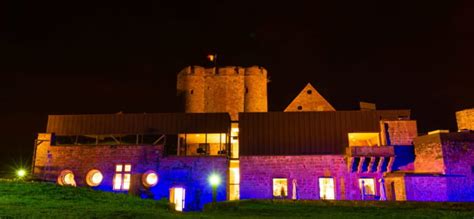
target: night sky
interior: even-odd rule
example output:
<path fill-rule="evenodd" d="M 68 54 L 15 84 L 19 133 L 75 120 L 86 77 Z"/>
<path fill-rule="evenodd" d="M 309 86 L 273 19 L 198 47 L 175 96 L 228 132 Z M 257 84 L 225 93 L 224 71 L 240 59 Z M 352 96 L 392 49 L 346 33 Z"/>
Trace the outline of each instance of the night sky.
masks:
<path fill-rule="evenodd" d="M 209 1 L 201 3 L 197 1 L 141 1 L 113 2 L 95 1 L 88 3 L 81 1 L 36 1 L 24 2 L 19 0 L 0 2 L 0 112 L 0 164 L 4 169 L 17 163 L 30 161 L 36 133 L 45 131 L 47 114 L 161 112 L 180 112 L 180 106 L 176 93 L 176 73 L 187 65 L 207 65 L 205 57 L 209 52 L 218 53 L 218 65 L 263 66 L 268 70 L 271 82 L 268 86 L 269 111 L 282 111 L 309 81 L 337 110 L 358 109 L 358 101 L 375 102 L 379 109 L 412 108 L 412 117 L 418 120 L 419 133 L 437 129 L 450 129 L 456 132 L 455 111 L 474 107 L 474 1 L 280 1 Z"/>

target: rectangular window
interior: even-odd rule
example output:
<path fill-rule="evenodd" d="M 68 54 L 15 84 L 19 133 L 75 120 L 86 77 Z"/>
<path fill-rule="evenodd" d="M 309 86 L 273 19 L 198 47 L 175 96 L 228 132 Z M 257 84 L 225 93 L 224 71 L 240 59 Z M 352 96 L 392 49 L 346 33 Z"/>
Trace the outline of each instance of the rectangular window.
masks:
<path fill-rule="evenodd" d="M 231 158 L 238 158 L 239 156 L 239 130 L 238 123 L 235 122 L 231 124 L 231 137 L 230 141 L 231 149 Z"/>
<path fill-rule="evenodd" d="M 375 195 L 376 188 L 375 186 L 375 182 L 374 178 L 360 178 L 359 181 L 359 188 L 361 189 L 361 193 L 363 192 L 364 195 Z"/>
<path fill-rule="evenodd" d="M 335 198 L 335 193 L 334 178 L 322 177 L 320 178 L 319 179 L 319 185 L 320 199 L 327 200 L 334 200 Z"/>
<path fill-rule="evenodd" d="M 130 186 L 131 174 L 131 164 L 124 164 L 126 165 L 121 164 L 117 164 L 115 167 L 115 174 L 113 180 L 113 190 L 121 191 L 125 191 L 129 190 Z"/>
<path fill-rule="evenodd" d="M 356 146 L 380 146 L 379 133 L 348 133 L 349 146 L 351 147 Z"/>
<path fill-rule="evenodd" d="M 185 134 L 179 134 L 177 138 L 181 138 L 179 146 L 179 155 L 194 156 L 204 155 L 217 156 L 225 156 L 227 152 L 228 136 L 226 133 L 189 133 Z"/>
<path fill-rule="evenodd" d="M 273 196 L 283 198 L 288 196 L 288 182 L 287 178 L 273 178 Z"/>
<path fill-rule="evenodd" d="M 240 186 L 240 176 L 239 161 L 237 160 L 230 160 L 229 175 L 229 200 L 239 200 L 240 196 L 240 190 L 239 192 Z"/>

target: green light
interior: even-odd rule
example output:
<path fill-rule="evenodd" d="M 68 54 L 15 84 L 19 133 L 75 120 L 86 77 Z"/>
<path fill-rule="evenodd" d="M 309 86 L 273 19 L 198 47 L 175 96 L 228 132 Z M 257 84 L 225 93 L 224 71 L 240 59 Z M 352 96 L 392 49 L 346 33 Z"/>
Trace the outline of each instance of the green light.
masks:
<path fill-rule="evenodd" d="M 26 172 L 24 169 L 18 169 L 16 173 L 19 178 L 24 178 L 22 177 L 26 176 L 27 173 Z"/>
<path fill-rule="evenodd" d="M 221 181 L 220 176 L 216 174 L 212 174 L 211 176 L 210 174 L 209 180 L 208 178 L 210 184 L 213 186 L 217 186 L 219 185 Z"/>

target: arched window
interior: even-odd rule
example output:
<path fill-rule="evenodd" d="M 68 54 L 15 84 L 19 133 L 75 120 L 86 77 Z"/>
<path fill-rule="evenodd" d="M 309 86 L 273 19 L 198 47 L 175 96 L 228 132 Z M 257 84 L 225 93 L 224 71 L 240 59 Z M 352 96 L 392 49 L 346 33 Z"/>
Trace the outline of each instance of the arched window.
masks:
<path fill-rule="evenodd" d="M 150 171 L 145 172 L 142 177 L 142 182 L 145 187 L 151 187 L 155 186 L 158 182 L 159 178 L 158 179 L 158 175 L 155 171 L 151 170 L 148 170 Z"/>
<path fill-rule="evenodd" d="M 75 177 L 72 171 L 70 170 L 63 170 L 59 175 L 57 181 L 58 184 L 62 186 L 76 186 Z"/>
<path fill-rule="evenodd" d="M 86 176 L 86 182 L 88 186 L 94 187 L 100 185 L 103 179 L 103 175 L 100 171 L 96 169 L 93 169 L 89 171 Z"/>

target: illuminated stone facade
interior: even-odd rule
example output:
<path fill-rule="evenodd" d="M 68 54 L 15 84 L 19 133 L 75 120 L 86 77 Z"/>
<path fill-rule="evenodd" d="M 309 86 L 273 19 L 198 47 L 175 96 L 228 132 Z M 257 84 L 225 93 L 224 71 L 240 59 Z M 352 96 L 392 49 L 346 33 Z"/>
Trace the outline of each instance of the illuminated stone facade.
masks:
<path fill-rule="evenodd" d="M 48 125 L 58 130 L 38 135 L 33 162 L 33 173 L 38 179 L 55 182 L 66 170 L 76 186 L 87 186 L 86 177 L 91 170 L 100 171 L 104 179 L 94 189 L 139 195 L 146 198 L 161 199 L 166 198 L 176 203 L 176 194 L 182 195 L 180 202 L 185 211 L 202 209 L 204 204 L 211 202 L 212 190 L 208 181 L 210 175 L 216 174 L 222 178 L 217 190 L 217 200 L 242 199 L 271 199 L 275 198 L 357 200 L 380 200 L 384 189 L 387 200 L 439 201 L 474 201 L 474 134 L 465 130 L 474 130 L 474 109 L 461 111 L 456 114 L 460 133 L 440 133 L 417 137 L 417 122 L 409 119 L 410 112 L 389 111 L 390 116 L 363 111 L 352 111 L 348 113 L 306 111 L 336 111 L 309 83 L 297 96 L 279 116 L 292 115 L 296 116 L 284 121 L 279 129 L 271 129 L 276 126 L 274 114 L 268 113 L 242 114 L 239 123 L 238 112 L 267 112 L 267 71 L 260 67 L 237 67 L 207 68 L 193 66 L 184 68 L 177 76 L 177 91 L 184 97 L 186 113 L 155 115 L 87 115 L 69 116 L 48 120 Z M 128 166 L 131 170 L 121 175 L 130 175 L 130 189 L 121 191 L 114 190 L 115 185 L 125 181 L 116 182 L 118 165 Z M 158 184 L 148 189 L 143 183 L 143 175 L 151 170 L 158 175 Z M 56 144 L 56 134 L 65 139 L 76 139 Z M 268 115 L 269 121 L 248 115 Z M 248 126 L 244 126 L 246 117 L 255 119 Z M 205 152 L 209 147 L 218 142 L 220 146 Z M 328 150 L 338 142 L 338 150 Z M 259 140 L 254 144 L 248 144 L 248 139 Z M 257 127 L 263 121 L 268 126 Z M 80 137 L 89 142 L 77 142 Z M 218 135 L 217 141 L 210 138 Z M 304 121 L 295 124 L 290 121 Z M 241 145 L 247 141 L 247 148 Z M 219 116 L 212 112 L 222 112 Z M 259 132 L 265 130 L 273 132 Z"/>
<path fill-rule="evenodd" d="M 253 198 L 264 199 L 269 199 L 273 198 L 272 189 L 272 178 L 284 178 L 288 179 L 288 187 L 289 195 L 286 199 L 291 199 L 291 194 L 293 190 L 293 180 L 296 180 L 296 191 L 298 199 L 321 199 L 320 192 L 319 178 L 333 178 L 334 184 L 335 200 L 358 200 L 362 199 L 361 190 L 359 186 L 359 179 L 364 178 L 374 179 L 375 183 L 375 196 L 366 196 L 366 199 L 370 199 L 374 200 L 376 196 L 380 196 L 380 185 L 377 181 L 383 176 L 383 171 L 369 171 L 366 169 L 360 172 L 349 170 L 344 156 L 334 155 L 309 155 L 307 156 L 243 156 L 240 158 L 241 178 L 241 199 L 249 199 Z"/>
<path fill-rule="evenodd" d="M 228 112 L 231 116 L 232 120 L 238 120 L 238 112 L 267 112 L 267 72 L 264 68 L 255 66 L 246 68 L 233 66 L 214 68 L 205 68 L 198 66 L 188 66 L 178 73 L 177 80 L 177 87 L 178 93 L 184 97 L 185 105 L 185 112 L 192 113 Z"/>
<path fill-rule="evenodd" d="M 456 112 L 456 116 L 458 128 L 458 130 L 469 130 L 474 131 L 474 108 L 470 108 L 472 109 L 468 109 Z"/>
<path fill-rule="evenodd" d="M 152 146 L 128 145 L 91 145 L 83 146 L 75 145 L 62 146 L 50 145 L 52 134 L 39 134 L 35 154 L 33 175 L 43 180 L 56 182 L 61 172 L 67 170 L 72 171 L 77 186 L 86 186 L 86 174 L 93 169 L 99 170 L 103 176 L 103 181 L 94 189 L 106 191 L 113 191 L 115 164 L 130 164 L 132 179 L 130 190 L 124 191 L 115 191 L 139 195 L 143 197 L 158 199 L 169 198 L 169 192 L 170 188 L 178 187 L 186 189 L 185 205 L 187 210 L 201 210 L 204 204 L 212 200 L 212 192 L 207 180 L 209 175 L 213 173 L 219 174 L 222 178 L 221 186 L 217 190 L 217 201 L 226 201 L 226 175 L 229 164 L 225 157 L 218 157 L 194 156 L 190 157 L 164 156 L 163 145 Z M 142 184 L 141 178 L 143 174 L 150 170 L 156 172 L 159 178 L 157 185 L 147 190 Z"/>
<path fill-rule="evenodd" d="M 386 181 L 388 187 L 394 187 L 391 183 L 395 184 L 397 200 L 432 201 L 474 201 L 474 133 L 437 133 L 418 137 L 414 140 L 416 157 L 413 171 L 387 174 Z"/>
<path fill-rule="evenodd" d="M 417 122 L 414 120 L 393 120 L 389 121 L 381 121 L 381 130 L 387 134 L 382 135 L 382 144 L 387 145 L 398 145 L 396 146 L 405 145 L 413 145 L 413 139 L 417 137 L 418 133 L 417 130 Z M 387 140 L 386 136 L 391 136 Z"/>
<path fill-rule="evenodd" d="M 287 112 L 294 112 L 315 111 L 335 111 L 334 107 L 309 83 L 305 87 L 287 107 L 284 111 Z"/>
<path fill-rule="evenodd" d="M 158 166 L 157 162 L 162 155 L 163 149 L 163 145 L 151 146 L 126 145 L 116 146 L 99 145 L 93 146 L 88 145 L 86 146 L 75 145 L 61 146 L 51 145 L 52 135 L 49 133 L 39 134 L 35 155 L 33 174 L 41 179 L 51 181 L 56 181 L 60 172 L 64 170 L 70 170 L 74 173 L 76 182 L 78 186 L 85 186 L 86 182 L 85 177 L 89 170 L 94 169 L 98 169 L 102 171 L 104 175 L 104 181 L 102 184 L 103 188 L 111 190 L 115 164 L 131 164 L 133 172 L 138 173 L 143 173 L 149 170 L 156 170 Z"/>

